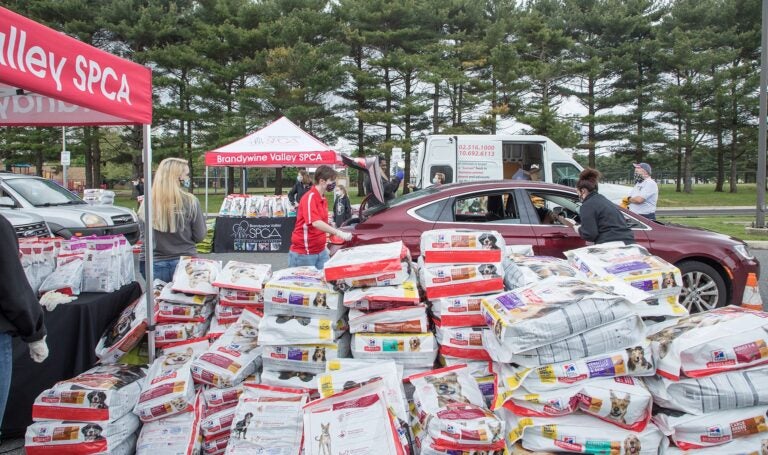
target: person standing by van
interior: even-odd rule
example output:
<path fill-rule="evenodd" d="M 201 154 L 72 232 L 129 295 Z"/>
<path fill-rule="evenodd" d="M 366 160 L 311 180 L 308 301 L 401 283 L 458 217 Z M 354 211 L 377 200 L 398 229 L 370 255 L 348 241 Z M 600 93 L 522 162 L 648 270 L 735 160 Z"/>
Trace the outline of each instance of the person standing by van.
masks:
<path fill-rule="evenodd" d="M 629 195 L 629 210 L 646 218 L 655 221 L 658 195 L 658 186 L 651 176 L 652 172 L 651 166 L 647 163 L 635 163 L 634 167 L 635 185 Z"/>
<path fill-rule="evenodd" d="M 532 164 L 527 171 L 522 168 L 518 169 L 513 175 L 511 179 L 514 180 L 521 180 L 536 181 L 540 180 L 540 166 L 537 164 Z"/>

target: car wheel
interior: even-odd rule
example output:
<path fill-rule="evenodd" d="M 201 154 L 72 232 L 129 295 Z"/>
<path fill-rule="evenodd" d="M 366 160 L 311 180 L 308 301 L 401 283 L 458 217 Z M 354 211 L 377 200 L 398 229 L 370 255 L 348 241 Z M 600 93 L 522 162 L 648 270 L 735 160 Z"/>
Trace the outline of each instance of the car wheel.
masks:
<path fill-rule="evenodd" d="M 711 266 L 701 262 L 695 261 L 684 261 L 678 264 L 682 277 L 682 288 L 679 301 L 691 313 L 696 313 L 713 309 L 717 307 L 724 306 L 727 296 L 726 285 L 721 275 Z"/>

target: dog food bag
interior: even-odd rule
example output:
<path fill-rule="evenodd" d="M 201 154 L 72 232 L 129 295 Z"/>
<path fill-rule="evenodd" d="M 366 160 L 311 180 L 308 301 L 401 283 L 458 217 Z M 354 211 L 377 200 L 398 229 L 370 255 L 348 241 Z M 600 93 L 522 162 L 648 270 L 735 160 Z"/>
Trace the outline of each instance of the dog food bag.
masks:
<path fill-rule="evenodd" d="M 403 269 L 403 262 L 410 262 L 410 253 L 401 240 L 396 242 L 373 244 L 341 249 L 325 264 L 323 272 L 325 279 L 330 282 L 339 281 L 350 283 L 355 280 L 374 283 L 357 286 L 348 285 L 352 287 L 358 287 L 376 285 L 396 285 L 402 283 L 408 276 L 400 276 Z"/>
<path fill-rule="evenodd" d="M 230 435 L 228 433 L 224 433 L 208 439 L 204 439 L 202 443 L 202 453 L 205 455 L 220 455 L 225 453 L 228 444 L 230 439 Z"/>
<path fill-rule="evenodd" d="M 193 339 L 205 336 L 208 330 L 210 323 L 210 319 L 203 322 L 169 323 L 158 324 L 154 333 L 156 346 L 161 348 L 169 344 Z"/>
<path fill-rule="evenodd" d="M 204 405 L 203 417 L 201 423 L 201 430 L 204 440 L 209 441 L 213 441 L 220 438 L 220 436 L 225 435 L 229 437 L 231 427 L 234 419 L 237 402 L 232 402 L 215 407 Z"/>
<path fill-rule="evenodd" d="M 165 302 L 186 305 L 204 305 L 212 302 L 215 300 L 215 296 L 209 295 L 199 295 L 173 291 L 174 283 L 170 282 L 162 288 L 162 290 L 158 298 L 158 300 Z"/>
<path fill-rule="evenodd" d="M 485 319 L 481 310 L 481 302 L 486 297 L 470 296 L 462 296 L 464 297 L 443 298 L 431 300 L 431 307 L 432 313 L 436 319 L 435 324 L 444 327 L 466 327 L 485 326 Z"/>
<path fill-rule="evenodd" d="M 507 363 L 513 363 L 526 367 L 537 367 L 543 365 L 570 361 L 602 354 L 613 350 L 618 346 L 628 346 L 639 345 L 644 341 L 645 326 L 641 318 L 637 316 L 627 316 L 604 325 L 550 344 L 519 353 L 514 353 L 508 342 L 501 343 L 490 330 L 482 332 L 484 346 L 493 361 Z"/>
<path fill-rule="evenodd" d="M 322 319 L 303 316 L 292 316 L 282 315 L 276 316 L 266 315 L 261 321 L 259 328 L 260 336 L 259 341 L 261 345 L 319 344 L 331 343 L 344 333 L 346 326 L 343 320 L 334 321 L 329 319 Z"/>
<path fill-rule="evenodd" d="M 237 403 L 243 391 L 244 386 L 243 383 L 227 388 L 222 389 L 210 386 L 203 389 L 202 393 L 206 406 L 214 408 L 233 403 Z"/>
<path fill-rule="evenodd" d="M 213 342 L 225 333 L 226 331 L 234 322 L 230 323 L 223 323 L 216 318 L 213 318 L 210 325 L 207 335 L 209 341 Z M 239 314 L 238 317 L 239 320 Z"/>
<path fill-rule="evenodd" d="M 500 262 L 494 263 L 472 264 L 450 264 L 434 265 L 424 264 L 420 256 L 419 261 L 419 270 L 420 282 L 425 291 L 427 298 L 431 300 L 441 298 L 447 298 L 503 292 L 504 288 L 502 274 L 503 270 Z"/>
<path fill-rule="evenodd" d="M 625 348 L 621 348 L 599 355 L 566 362 L 546 365 L 534 368 L 514 367 L 507 364 L 496 364 L 499 368 L 499 380 L 509 392 L 515 390 L 521 385 L 531 392 L 539 392 L 548 390 L 565 388 L 597 378 L 616 378 L 628 376 L 637 377 L 654 375 L 655 371 L 652 354 L 649 345 L 641 344 Z"/>
<path fill-rule="evenodd" d="M 655 356 L 658 360 L 658 374 L 675 381 L 683 375 L 690 377 L 702 377 L 726 371 L 743 369 L 768 363 L 768 312 L 749 310 L 734 306 L 729 306 L 657 324 L 650 328 L 648 338 L 651 342 Z"/>
<path fill-rule="evenodd" d="M 90 238 L 86 239 L 87 245 L 87 250 L 84 256 L 83 271 L 83 292 L 111 292 L 119 287 L 121 261 L 118 255 L 119 241 L 111 237 L 102 237 L 98 238 Z"/>
<path fill-rule="evenodd" d="M 649 423 L 641 433 L 623 429 L 591 416 L 581 415 L 568 415 L 557 417 L 527 417 L 517 416 L 505 407 L 498 411 L 506 423 L 506 439 L 508 448 L 520 440 L 524 449 L 535 451 L 551 451 L 559 453 L 583 453 L 633 455 L 655 455 L 659 453 L 660 448 L 664 448 L 669 444 L 664 435 L 653 423 Z"/>
<path fill-rule="evenodd" d="M 421 236 L 420 249 L 425 264 L 444 264 L 497 263 L 502 261 L 502 255 L 506 245 L 503 237 L 496 231 L 469 230 L 461 229 L 441 229 L 437 230 L 424 231 Z"/>
<path fill-rule="evenodd" d="M 219 291 L 212 283 L 216 280 L 219 273 L 221 273 L 221 263 L 218 261 L 194 257 L 182 256 L 179 261 L 174 273 L 172 291 L 200 295 L 209 295 L 213 296 L 218 295 Z"/>
<path fill-rule="evenodd" d="M 352 356 L 361 359 L 392 359 L 406 367 L 413 368 L 429 368 L 433 366 L 438 350 L 438 346 L 433 334 L 429 332 L 418 334 L 393 334 L 359 333 L 353 335 L 352 344 Z"/>
<path fill-rule="evenodd" d="M 389 359 L 366 359 L 344 358 L 340 358 L 326 362 L 326 372 L 339 371 L 352 369 L 365 368 L 371 365 L 386 364 L 394 361 Z M 395 363 L 399 380 L 402 380 L 405 376 L 403 371 L 404 367 L 396 362 Z"/>
<path fill-rule="evenodd" d="M 317 379 L 318 373 L 303 372 L 297 371 L 264 369 L 261 374 L 261 385 L 290 388 L 297 389 L 301 389 L 309 393 L 315 393 L 318 389 Z"/>
<path fill-rule="evenodd" d="M 228 306 L 220 304 L 215 306 L 215 321 L 219 324 L 231 324 L 237 321 L 244 310 L 244 307 Z"/>
<path fill-rule="evenodd" d="M 678 448 L 689 450 L 721 445 L 736 439 L 761 433 L 768 440 L 768 425 L 766 421 L 766 414 L 768 406 L 757 406 L 743 409 L 720 411 L 698 416 L 678 412 L 670 410 L 662 410 L 654 415 L 653 421 L 660 429 L 665 434 L 669 436 Z"/>
<path fill-rule="evenodd" d="M 203 401 L 198 393 L 195 399 L 191 411 L 178 414 L 143 424 L 136 447 L 136 455 L 158 455 L 162 454 L 187 455 L 195 455 L 200 453 L 201 439 L 201 422 L 203 410 Z"/>
<path fill-rule="evenodd" d="M 696 415 L 701 415 L 724 410 L 738 409 L 760 405 L 768 405 L 768 366 L 760 366 L 749 369 L 721 373 L 701 378 L 682 378 L 678 381 L 674 381 L 658 376 L 645 378 L 646 383 L 653 396 L 655 402 L 660 406 Z"/>
<path fill-rule="evenodd" d="M 84 254 L 70 254 L 68 255 L 59 255 L 56 260 L 57 264 L 56 269 L 49 275 L 45 279 L 39 287 L 39 292 L 41 295 L 50 291 L 57 291 L 66 295 L 79 295 L 82 288 L 83 276 Z"/>
<path fill-rule="evenodd" d="M 335 360 L 340 357 L 346 357 L 350 355 L 350 337 L 346 335 L 339 338 L 336 343 L 329 344 L 289 345 L 264 345 L 262 357 L 264 368 L 279 371 L 287 370 L 292 371 L 304 371 L 312 373 L 321 373 L 326 371 L 326 362 Z"/>
<path fill-rule="evenodd" d="M 258 368 L 257 360 L 261 354 L 261 349 L 259 345 L 259 324 L 262 317 L 254 311 L 245 310 L 237 322 L 231 325 L 224 334 L 215 341 L 205 353 L 192 362 L 191 372 L 196 382 L 210 385 L 220 388 L 226 388 L 240 383 Z"/>
<path fill-rule="evenodd" d="M 385 386 L 382 381 L 375 381 L 364 386 L 352 389 L 304 405 L 303 421 L 304 425 L 304 450 L 306 455 L 348 454 L 365 455 L 406 455 L 399 436 L 400 432 L 408 431 L 396 426 L 387 406 Z"/>
<path fill-rule="evenodd" d="M 109 423 L 77 422 L 73 421 L 53 421 L 35 422 L 27 428 L 25 436 L 25 450 L 28 455 L 66 454 L 95 454 L 130 455 L 134 453 L 136 440 L 133 434 L 138 430 L 140 423 L 136 416 L 131 413 L 127 413 L 116 421 Z"/>
<path fill-rule="evenodd" d="M 59 382 L 49 389 L 45 390 L 36 398 L 32 408 L 32 416 L 35 421 L 50 420 L 73 420 L 104 423 L 114 421 L 131 412 L 139 397 L 147 370 L 137 366 L 117 365 L 103 365 L 94 367 L 74 378 Z"/>
<path fill-rule="evenodd" d="M 156 304 L 156 322 L 161 323 L 188 322 L 206 322 L 214 311 L 214 306 L 213 302 L 203 305 L 185 305 L 160 301 Z"/>
<path fill-rule="evenodd" d="M 349 313 L 349 327 L 350 333 L 359 333 L 363 332 L 380 333 L 423 333 L 429 330 L 426 311 L 426 306 L 420 305 L 418 306 L 404 307 L 387 310 L 368 312 L 352 309 Z"/>
<path fill-rule="evenodd" d="M 477 385 L 476 381 L 471 375 L 469 368 L 465 365 L 457 365 L 449 367 L 441 368 L 410 376 L 405 379 L 415 387 L 413 400 L 416 407 L 418 419 L 423 422 L 428 415 L 433 415 L 441 409 L 447 408 L 450 404 L 459 403 L 467 403 L 479 406 L 484 406 L 482 394 Z"/>
<path fill-rule="evenodd" d="M 530 257 L 522 256 L 518 256 L 506 264 L 504 271 L 504 281 L 506 288 L 511 290 L 532 284 L 547 278 L 554 276 L 558 276 L 568 278 L 575 278 L 586 279 L 586 276 L 571 265 L 565 260 L 553 257 L 543 256 L 536 256 Z"/>
<path fill-rule="evenodd" d="M 129 305 L 121 312 L 116 321 L 110 325 L 100 339 L 95 349 L 95 353 L 101 362 L 105 364 L 117 363 L 124 355 L 138 345 L 146 332 L 147 322 L 146 299 L 144 293 L 141 296 Z"/>
<path fill-rule="evenodd" d="M 486 298 L 483 302 L 482 309 L 487 324 L 499 341 L 506 345 L 516 354 L 553 343 L 628 316 L 632 315 L 631 303 L 625 298 L 598 284 L 577 279 L 554 277 L 541 282 Z"/>
<path fill-rule="evenodd" d="M 217 276 L 213 283 L 215 287 L 247 291 L 256 293 L 260 293 L 263 289 L 265 282 L 268 281 L 272 273 L 272 268 L 271 264 L 258 264 L 235 261 L 229 261 Z"/>
<path fill-rule="evenodd" d="M 343 292 L 343 304 L 348 308 L 364 311 L 372 311 L 383 310 L 408 306 L 415 306 L 420 304 L 420 298 L 416 273 L 412 271 L 411 275 L 402 284 L 394 286 L 376 286 L 364 288 L 352 288 Z"/>
<path fill-rule="evenodd" d="M 491 361 L 491 359 L 483 344 L 483 332 L 490 330 L 486 327 L 441 327 L 437 326 L 435 332 L 436 338 L 440 347 L 439 351 L 442 355 L 456 357 L 466 359 Z"/>
<path fill-rule="evenodd" d="M 344 308 L 341 304 L 341 295 L 333 289 L 331 285 L 324 281 L 323 272 L 313 267 L 294 267 L 274 272 L 271 279 L 265 284 L 263 295 L 265 310 L 268 314 L 281 314 L 324 318 L 329 319 L 338 318 L 342 316 Z"/>
<path fill-rule="evenodd" d="M 220 288 L 219 293 L 219 303 L 226 306 L 245 307 L 251 307 L 259 309 L 263 309 L 263 304 L 264 300 L 262 292 L 246 291 L 234 289 Z"/>
<path fill-rule="evenodd" d="M 768 437 L 762 433 L 758 433 L 748 436 L 740 437 L 725 444 L 711 447 L 686 450 L 673 446 L 666 447 L 661 453 L 661 455 L 721 455 L 725 454 L 762 455 L 768 453 Z"/>

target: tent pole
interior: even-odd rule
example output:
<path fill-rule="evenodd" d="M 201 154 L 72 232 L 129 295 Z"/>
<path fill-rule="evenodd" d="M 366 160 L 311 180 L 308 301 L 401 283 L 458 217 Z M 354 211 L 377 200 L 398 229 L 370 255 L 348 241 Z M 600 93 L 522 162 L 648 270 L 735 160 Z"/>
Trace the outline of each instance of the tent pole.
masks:
<path fill-rule="evenodd" d="M 145 270 L 146 282 L 145 291 L 147 318 L 148 324 L 147 329 L 149 348 L 149 363 L 154 362 L 155 356 L 155 331 L 154 308 L 154 287 L 153 264 L 154 254 L 153 249 L 154 241 L 153 236 L 152 201 L 152 159 L 151 136 L 151 125 L 143 125 L 143 148 L 145 188 L 144 195 L 144 232 Z"/>
<path fill-rule="evenodd" d="M 209 168 L 210 167 L 206 166 L 205 171 L 205 214 L 207 218 L 208 212 L 208 202 L 209 190 L 208 186 L 209 178 Z"/>

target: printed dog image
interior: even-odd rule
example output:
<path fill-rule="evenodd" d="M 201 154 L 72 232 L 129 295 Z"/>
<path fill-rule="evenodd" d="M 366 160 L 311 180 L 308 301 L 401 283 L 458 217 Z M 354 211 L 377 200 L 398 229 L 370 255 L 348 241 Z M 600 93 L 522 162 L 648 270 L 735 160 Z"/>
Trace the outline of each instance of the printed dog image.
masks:
<path fill-rule="evenodd" d="M 560 264 L 526 264 L 525 267 L 527 267 L 539 277 L 543 279 L 553 276 L 558 276 L 571 277 L 575 276 L 574 270 Z"/>
<path fill-rule="evenodd" d="M 232 269 L 231 274 L 233 282 L 236 282 L 247 279 L 258 281 L 260 278 L 256 270 L 246 267 L 237 267 Z"/>
<path fill-rule="evenodd" d="M 768 455 L 768 439 L 764 439 L 762 440 L 761 441 L 761 455 Z"/>
<path fill-rule="evenodd" d="M 468 403 L 467 399 L 461 394 L 461 387 L 458 381 L 458 376 L 454 373 L 449 373 L 439 377 L 432 377 L 428 376 L 424 379 L 433 386 L 437 395 L 438 401 L 438 406 L 442 408 L 447 406 L 451 403 L 457 402 Z"/>
<path fill-rule="evenodd" d="M 295 377 L 299 379 L 303 382 L 309 382 L 315 378 L 315 374 L 304 372 L 283 371 L 278 373 L 278 378 L 281 380 L 288 380 Z"/>
<path fill-rule="evenodd" d="M 101 434 L 103 429 L 100 425 L 91 423 L 84 426 L 81 431 L 86 442 L 90 442 L 105 439 Z"/>
<path fill-rule="evenodd" d="M 107 398 L 105 393 L 101 391 L 92 391 L 87 394 L 87 398 L 89 402 L 89 407 L 99 409 L 108 409 L 108 405 L 106 403 L 106 398 Z"/>
<path fill-rule="evenodd" d="M 321 424 L 321 435 L 314 438 L 319 444 L 319 452 L 323 455 L 331 455 L 331 445 L 330 426 L 331 423 Z"/>
<path fill-rule="evenodd" d="M 168 374 L 179 369 L 188 362 L 192 359 L 193 353 L 192 348 L 188 348 L 185 352 L 177 352 L 166 355 L 161 365 L 161 370 L 160 375 Z"/>
<path fill-rule="evenodd" d="M 240 329 L 236 333 L 230 347 L 235 348 L 231 345 L 237 345 L 249 350 L 258 346 L 258 329 L 252 325 L 246 320 L 242 321 Z"/>
<path fill-rule="evenodd" d="M 496 425 L 490 426 L 491 434 L 491 443 L 496 442 L 500 440 L 502 436 L 501 433 L 501 423 L 497 423 Z"/>
<path fill-rule="evenodd" d="M 185 271 L 188 277 L 189 286 L 193 288 L 197 288 L 202 284 L 210 284 L 212 278 L 211 275 L 211 271 L 208 264 L 192 260 L 186 263 L 185 267 Z"/>
<path fill-rule="evenodd" d="M 626 348 L 626 352 L 628 357 L 627 365 L 630 371 L 634 371 L 638 370 L 643 371 L 647 371 L 653 368 L 653 365 L 645 358 L 644 347 L 640 346 L 634 346 L 636 347 Z"/>
<path fill-rule="evenodd" d="M 659 345 L 659 357 L 663 358 L 668 354 L 669 348 L 674 340 L 683 334 L 695 328 L 700 328 L 715 325 L 719 322 L 719 319 L 714 317 L 708 317 L 700 314 L 678 319 L 676 324 L 665 328 L 658 332 L 647 337 L 651 341 L 656 341 Z"/>
<path fill-rule="evenodd" d="M 410 337 L 409 344 L 410 352 L 419 352 L 420 350 L 420 339 L 416 337 L 412 337 L 411 339 Z"/>
<path fill-rule="evenodd" d="M 487 279 L 491 278 L 498 277 L 497 270 L 496 266 L 492 264 L 483 264 L 478 267 L 478 271 L 483 277 Z"/>
<path fill-rule="evenodd" d="M 497 339 L 501 340 L 502 338 L 503 325 L 501 321 L 502 320 L 496 320 L 493 327 L 494 333 Z"/>
<path fill-rule="evenodd" d="M 619 398 L 611 389 L 610 394 L 610 404 L 611 402 L 610 411 L 608 417 L 621 423 L 626 425 L 626 414 L 630 403 L 631 397 L 629 393 L 626 394 L 624 398 Z"/>
<path fill-rule="evenodd" d="M 662 273 L 662 289 L 670 288 L 672 287 L 676 287 L 677 285 L 674 274 L 673 272 L 664 272 L 666 273 Z"/>
<path fill-rule="evenodd" d="M 325 292 L 318 292 L 315 297 L 313 301 L 313 306 L 327 309 L 329 308 L 327 304 L 327 297 Z"/>
<path fill-rule="evenodd" d="M 358 388 L 368 384 L 374 381 L 383 379 L 380 377 L 374 377 L 370 379 L 359 383 L 355 381 L 351 380 L 346 381 L 343 385 L 341 389 L 346 390 L 354 388 Z"/>
<path fill-rule="evenodd" d="M 639 455 L 641 452 L 641 444 L 639 439 L 636 435 L 632 434 L 625 439 L 623 444 L 624 446 L 624 455 Z"/>
<path fill-rule="evenodd" d="M 313 362 L 325 362 L 326 360 L 326 348 L 322 347 L 316 347 L 313 354 L 312 359 Z"/>
<path fill-rule="evenodd" d="M 253 413 L 249 412 L 245 414 L 244 418 L 237 422 L 236 423 L 232 432 L 232 436 L 238 439 L 246 439 L 247 428 L 253 416 Z"/>
<path fill-rule="evenodd" d="M 484 233 L 478 238 L 479 242 L 483 249 L 500 249 L 497 245 L 497 241 L 496 237 L 488 233 Z"/>
<path fill-rule="evenodd" d="M 104 347 L 111 347 L 119 340 L 123 338 L 130 330 L 136 316 L 133 311 L 121 314 L 118 320 L 107 333 L 105 339 Z"/>

